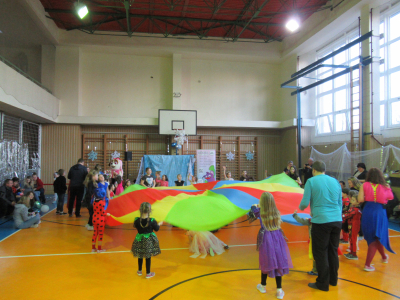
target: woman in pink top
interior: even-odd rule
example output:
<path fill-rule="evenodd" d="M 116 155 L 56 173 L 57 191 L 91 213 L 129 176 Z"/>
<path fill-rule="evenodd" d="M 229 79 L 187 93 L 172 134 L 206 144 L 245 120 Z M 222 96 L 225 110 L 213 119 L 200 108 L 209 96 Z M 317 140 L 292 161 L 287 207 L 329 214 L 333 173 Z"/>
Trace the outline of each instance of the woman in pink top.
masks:
<path fill-rule="evenodd" d="M 371 168 L 368 173 L 365 182 L 360 189 L 358 199 L 359 202 L 366 202 L 362 212 L 363 215 L 361 224 L 364 235 L 364 237 L 368 244 L 368 251 L 364 271 L 373 271 L 376 269 L 371 264 L 373 258 L 378 250 L 382 257 L 382 263 L 388 263 L 388 256 L 384 251 L 384 247 L 390 252 L 395 253 L 391 248 L 389 240 L 388 229 L 388 220 L 386 210 L 384 206 L 388 201 L 393 199 L 393 194 L 389 186 L 384 179 L 382 172 L 376 168 Z"/>
<path fill-rule="evenodd" d="M 162 186 L 167 187 L 169 186 L 168 178 L 167 175 L 163 175 L 161 181 L 160 180 L 160 185 L 158 186 Z"/>

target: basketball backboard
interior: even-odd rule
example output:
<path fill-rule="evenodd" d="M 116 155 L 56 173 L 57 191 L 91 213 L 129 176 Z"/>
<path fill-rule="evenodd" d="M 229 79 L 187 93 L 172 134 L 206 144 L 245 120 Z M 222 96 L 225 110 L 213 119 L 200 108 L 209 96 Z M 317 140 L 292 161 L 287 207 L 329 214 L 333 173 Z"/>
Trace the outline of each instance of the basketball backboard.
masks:
<path fill-rule="evenodd" d="M 197 111 L 193 110 L 171 110 L 159 109 L 159 135 L 175 135 L 177 129 L 184 130 L 186 135 L 192 136 L 197 134 Z"/>

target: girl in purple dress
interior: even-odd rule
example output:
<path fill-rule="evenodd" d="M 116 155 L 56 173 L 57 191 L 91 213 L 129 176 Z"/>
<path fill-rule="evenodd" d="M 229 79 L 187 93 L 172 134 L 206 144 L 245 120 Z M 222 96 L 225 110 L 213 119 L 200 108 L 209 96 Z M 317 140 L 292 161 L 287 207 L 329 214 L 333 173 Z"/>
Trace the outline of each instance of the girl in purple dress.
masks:
<path fill-rule="evenodd" d="M 257 241 L 257 249 L 259 252 L 259 267 L 261 271 L 261 284 L 257 284 L 257 289 L 262 293 L 266 293 L 266 283 L 267 277 L 275 278 L 277 286 L 276 298 L 283 299 L 284 293 L 282 289 L 282 276 L 289 273 L 289 268 L 293 268 L 289 251 L 284 234 L 280 226 L 282 221 L 281 220 L 280 214 L 277 208 L 272 194 L 265 192 L 261 196 L 259 205 L 252 205 L 252 211 L 255 217 L 260 219 L 261 228 L 258 234 Z"/>

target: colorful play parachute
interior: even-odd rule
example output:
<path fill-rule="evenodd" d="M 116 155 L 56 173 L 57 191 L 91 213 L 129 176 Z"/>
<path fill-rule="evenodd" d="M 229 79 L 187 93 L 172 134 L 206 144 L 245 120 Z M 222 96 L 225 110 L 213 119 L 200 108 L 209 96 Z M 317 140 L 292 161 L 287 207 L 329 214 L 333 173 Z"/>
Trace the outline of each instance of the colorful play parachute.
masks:
<path fill-rule="evenodd" d="M 265 180 L 253 182 L 233 181 L 218 181 L 179 187 L 168 187 L 148 188 L 138 185 L 133 185 L 127 188 L 122 194 L 110 201 L 107 211 L 112 216 L 107 218 L 107 225 L 114 226 L 126 223 L 133 223 L 135 217 L 139 217 L 139 208 L 141 203 L 148 202 L 152 205 L 152 216 L 158 221 L 164 221 L 183 229 L 199 231 L 208 231 L 220 228 L 245 215 L 253 204 L 257 204 L 262 193 L 266 191 L 272 193 L 281 215 L 291 215 L 298 207 L 303 195 L 303 191 L 294 180 L 284 174 L 273 176 Z"/>

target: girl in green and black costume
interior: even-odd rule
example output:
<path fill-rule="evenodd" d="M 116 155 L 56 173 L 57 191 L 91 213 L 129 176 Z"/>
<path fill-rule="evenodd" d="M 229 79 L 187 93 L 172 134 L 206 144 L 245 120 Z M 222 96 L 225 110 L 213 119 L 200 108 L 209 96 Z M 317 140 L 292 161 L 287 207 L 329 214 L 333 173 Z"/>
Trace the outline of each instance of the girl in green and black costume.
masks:
<path fill-rule="evenodd" d="M 138 269 L 137 273 L 140 277 L 142 274 L 143 257 L 146 259 L 146 279 L 156 276 L 154 272 L 150 272 L 151 262 L 151 257 L 160 254 L 161 252 L 158 239 L 156 235 L 153 231 L 158 231 L 163 222 L 157 223 L 155 219 L 149 217 L 151 212 L 151 205 L 147 202 L 143 202 L 140 207 L 140 218 L 135 218 L 133 226 L 139 231 L 132 245 L 132 249 L 131 250 L 134 256 L 138 258 Z"/>

